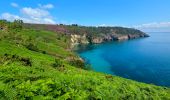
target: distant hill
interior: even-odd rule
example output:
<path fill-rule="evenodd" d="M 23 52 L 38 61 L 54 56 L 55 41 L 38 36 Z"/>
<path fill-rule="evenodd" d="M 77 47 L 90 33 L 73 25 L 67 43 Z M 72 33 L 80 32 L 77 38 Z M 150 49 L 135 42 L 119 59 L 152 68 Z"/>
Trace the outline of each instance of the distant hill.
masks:
<path fill-rule="evenodd" d="M 139 30 L 131 28 L 115 27 L 93 27 L 79 26 L 76 24 L 70 25 L 66 25 L 60 24 L 62 25 L 54 25 L 36 24 L 25 24 L 23 25 L 27 28 L 42 30 L 46 30 L 61 33 L 62 33 L 73 36 L 72 37 L 72 42 L 77 44 L 78 43 L 102 43 L 108 41 L 118 40 L 122 40 L 133 39 L 143 37 L 148 37 L 149 35 Z"/>

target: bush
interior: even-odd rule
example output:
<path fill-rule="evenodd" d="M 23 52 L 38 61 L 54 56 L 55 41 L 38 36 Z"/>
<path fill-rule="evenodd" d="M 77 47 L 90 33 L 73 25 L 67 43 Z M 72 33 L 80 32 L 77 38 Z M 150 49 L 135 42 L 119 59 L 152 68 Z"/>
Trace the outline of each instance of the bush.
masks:
<path fill-rule="evenodd" d="M 78 59 L 74 59 L 69 62 L 71 64 L 69 65 L 75 66 L 79 68 L 85 69 L 83 68 L 85 68 L 85 64 L 84 61 Z"/>
<path fill-rule="evenodd" d="M 5 53 L 0 59 L 0 64 L 7 64 L 5 65 L 10 64 L 17 61 L 21 63 L 22 65 L 27 66 L 32 66 L 32 62 L 31 62 L 30 58 L 21 57 L 17 55 L 13 54 L 15 55 L 7 54 Z"/>
<path fill-rule="evenodd" d="M 51 65 L 55 68 L 60 67 L 64 67 L 63 62 L 59 59 L 55 59 L 55 63 Z"/>
<path fill-rule="evenodd" d="M 47 52 L 46 51 L 42 51 L 43 54 L 47 54 Z"/>
<path fill-rule="evenodd" d="M 32 51 L 33 51 L 39 52 L 40 50 L 36 47 L 38 46 L 33 45 L 35 44 L 30 43 L 25 47 L 28 49 Z"/>

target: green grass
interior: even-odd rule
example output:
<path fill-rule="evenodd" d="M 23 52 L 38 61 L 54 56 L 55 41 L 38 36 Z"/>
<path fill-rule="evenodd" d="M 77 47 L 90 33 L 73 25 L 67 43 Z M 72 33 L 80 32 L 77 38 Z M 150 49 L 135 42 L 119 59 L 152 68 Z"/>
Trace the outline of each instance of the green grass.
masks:
<path fill-rule="evenodd" d="M 51 100 L 55 99 L 60 100 L 65 100 L 69 99 L 74 100 L 94 100 L 98 99 L 109 100 L 159 100 L 170 100 L 170 89 L 163 87 L 141 83 L 126 79 L 118 77 L 86 70 L 82 69 L 75 65 L 71 67 L 70 58 L 74 62 L 79 59 L 76 54 L 69 50 L 69 37 L 67 36 L 51 32 L 23 29 L 22 31 L 14 33 L 8 32 L 0 32 L 0 99 L 5 100 L 30 100 L 35 99 L 44 100 Z M 30 43 L 32 47 L 27 47 Z"/>

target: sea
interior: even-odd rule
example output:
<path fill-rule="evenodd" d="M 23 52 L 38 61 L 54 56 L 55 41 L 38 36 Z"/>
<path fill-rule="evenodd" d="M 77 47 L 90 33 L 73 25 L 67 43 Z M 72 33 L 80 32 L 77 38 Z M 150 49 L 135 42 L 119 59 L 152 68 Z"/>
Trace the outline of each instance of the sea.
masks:
<path fill-rule="evenodd" d="M 123 41 L 115 41 L 99 44 L 83 45 L 79 46 L 76 52 L 85 60 L 86 64 L 90 64 L 93 70 L 97 72 L 105 73 L 118 76 L 125 78 L 130 79 L 141 82 L 163 86 L 170 87 L 170 33 L 166 32 L 149 32 L 150 37 Z"/>

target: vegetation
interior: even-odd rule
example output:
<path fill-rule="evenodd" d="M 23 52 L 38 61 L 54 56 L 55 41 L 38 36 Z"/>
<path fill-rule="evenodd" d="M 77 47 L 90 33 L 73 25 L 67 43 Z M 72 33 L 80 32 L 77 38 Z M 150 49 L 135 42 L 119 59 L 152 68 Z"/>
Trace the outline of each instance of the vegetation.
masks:
<path fill-rule="evenodd" d="M 59 32 L 58 33 L 47 31 L 40 30 L 36 30 L 20 27 L 22 25 L 22 21 L 11 23 L 2 21 L 0 24 L 1 28 L 3 28 L 3 30 L 0 30 L 0 99 L 5 100 L 37 100 L 35 99 L 44 100 L 51 100 L 55 99 L 64 100 L 81 100 L 85 99 L 90 100 L 102 99 L 107 100 L 159 100 L 159 99 L 166 100 L 170 100 L 170 89 L 165 87 L 160 87 L 152 85 L 141 83 L 126 79 L 115 76 L 99 73 L 88 70 L 83 70 L 84 63 L 75 53 L 70 50 L 69 46 L 70 40 L 68 36 L 63 33 Z M 15 29 L 11 29 L 11 25 L 14 25 Z M 78 27 L 75 24 L 74 27 Z M 1 25 L 2 23 L 5 25 Z M 4 27 L 6 27 L 5 31 Z"/>
<path fill-rule="evenodd" d="M 56 25 L 51 25 L 35 24 L 24 24 L 24 27 L 28 28 L 32 28 L 42 30 L 48 30 L 56 32 L 57 30 L 57 32 L 61 32 L 69 34 L 86 34 L 90 37 L 91 36 L 100 36 L 100 35 L 113 33 L 125 35 L 123 34 L 145 34 L 141 31 L 136 29 L 131 28 L 115 27 L 101 27 L 103 26 L 97 27 L 88 26 L 90 27 L 82 26 L 80 26 L 76 24 L 68 25 L 62 25 L 64 24 Z"/>

